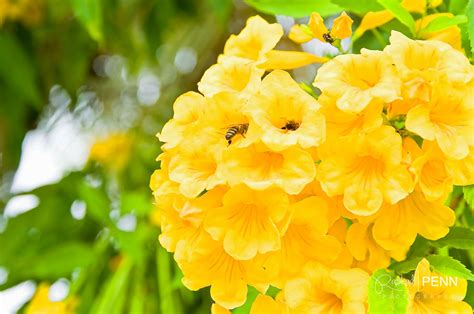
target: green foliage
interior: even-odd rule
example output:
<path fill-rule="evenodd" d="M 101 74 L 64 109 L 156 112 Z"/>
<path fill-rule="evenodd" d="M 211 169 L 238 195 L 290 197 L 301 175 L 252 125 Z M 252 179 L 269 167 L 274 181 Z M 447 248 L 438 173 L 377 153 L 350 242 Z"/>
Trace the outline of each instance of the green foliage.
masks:
<path fill-rule="evenodd" d="M 383 8 L 377 1 L 371 0 L 362 0 L 358 1 L 348 0 L 332 0 L 333 3 L 338 5 L 339 6 L 343 9 L 357 14 L 362 15 L 370 11 L 378 11 L 383 10 Z"/>
<path fill-rule="evenodd" d="M 474 248 L 474 231 L 468 228 L 462 227 L 452 227 L 449 232 L 445 237 L 438 240 L 431 242 L 436 247 L 442 247 L 446 246 L 460 249 L 473 250 Z"/>
<path fill-rule="evenodd" d="M 464 198 L 471 209 L 474 209 L 474 185 L 469 185 L 471 186 L 467 186 L 463 187 L 463 190 Z"/>
<path fill-rule="evenodd" d="M 466 23 L 468 20 L 466 16 L 464 15 L 458 15 L 453 17 L 441 16 L 436 18 L 429 23 L 422 31 L 426 33 L 440 31 L 452 26 Z"/>
<path fill-rule="evenodd" d="M 296 17 L 302 17 L 310 15 L 313 12 L 317 12 L 323 16 L 327 16 L 341 11 L 341 8 L 329 0 L 320 0 L 316 1 L 312 0 L 290 0 L 292 1 L 284 0 L 245 0 L 246 3 L 258 10 L 267 14 L 286 15 Z"/>
<path fill-rule="evenodd" d="M 468 18 L 467 28 L 467 32 L 469 36 L 471 49 L 471 52 L 474 53 L 474 0 L 469 0 L 469 2 L 466 9 L 466 15 Z"/>
<path fill-rule="evenodd" d="M 406 9 L 402 7 L 401 3 L 397 0 L 377 0 L 377 2 L 381 4 L 384 8 L 392 12 L 396 19 L 409 28 L 412 34 L 415 34 L 415 22 L 413 18 L 410 14 Z"/>
<path fill-rule="evenodd" d="M 99 42 L 103 42 L 102 21 L 102 0 L 72 0 L 73 9 L 75 15 L 84 26 L 87 30 L 90 36 L 95 40 Z"/>
<path fill-rule="evenodd" d="M 384 269 L 379 269 L 373 273 L 369 280 L 368 289 L 368 295 L 369 313 L 378 313 L 397 314 L 406 313 L 408 302 L 408 291 L 402 280 L 393 273 Z"/>
<path fill-rule="evenodd" d="M 437 271 L 442 274 L 447 275 L 454 276 L 466 279 L 472 281 L 474 280 L 474 274 L 469 270 L 460 262 L 449 256 L 431 255 L 426 257 L 432 267 Z"/>

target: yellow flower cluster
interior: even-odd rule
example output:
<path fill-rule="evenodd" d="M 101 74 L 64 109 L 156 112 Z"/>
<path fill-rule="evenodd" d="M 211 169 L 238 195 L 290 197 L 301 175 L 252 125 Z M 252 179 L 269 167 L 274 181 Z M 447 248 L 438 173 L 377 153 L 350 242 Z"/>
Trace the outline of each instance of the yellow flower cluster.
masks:
<path fill-rule="evenodd" d="M 390 45 L 383 51 L 364 51 L 358 55 L 341 55 L 326 63 L 319 70 L 313 84 L 322 92 L 317 100 L 300 88 L 287 71 L 275 70 L 265 75 L 266 65 L 283 33 L 279 24 L 269 24 L 259 17 L 251 17 L 240 34 L 231 36 L 216 64 L 207 71 L 198 85 L 200 93 L 190 92 L 181 95 L 174 104 L 174 116 L 157 136 L 162 142 L 161 167 L 152 174 L 150 185 L 161 214 L 160 242 L 175 258 L 184 275 L 183 284 L 193 291 L 210 285 L 214 313 L 224 313 L 245 303 L 248 284 L 262 292 L 252 307 L 252 313 L 265 313 L 270 309 L 275 313 L 361 313 L 367 310 L 367 285 L 370 273 L 378 268 L 388 266 L 391 258 L 401 261 L 418 234 L 433 240 L 446 235 L 455 218 L 453 211 L 442 203 L 454 185 L 474 184 L 474 70 L 464 55 L 447 44 L 435 41 L 413 41 L 396 32 L 392 33 Z M 282 289 L 275 300 L 263 294 L 270 285 Z"/>
<path fill-rule="evenodd" d="M 50 286 L 46 283 L 41 283 L 38 287 L 36 292 L 33 298 L 28 305 L 25 310 L 25 314 L 71 314 L 75 313 L 75 309 L 77 305 L 78 301 L 75 297 L 70 297 L 65 300 L 61 301 L 51 301 L 48 295 Z"/>

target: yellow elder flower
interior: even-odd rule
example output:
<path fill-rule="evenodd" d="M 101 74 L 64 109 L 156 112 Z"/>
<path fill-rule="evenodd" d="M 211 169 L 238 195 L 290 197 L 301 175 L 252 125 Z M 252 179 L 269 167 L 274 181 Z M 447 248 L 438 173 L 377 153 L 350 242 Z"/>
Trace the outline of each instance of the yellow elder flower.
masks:
<path fill-rule="evenodd" d="M 346 137 L 327 143 L 320 148 L 319 153 L 322 161 L 318 167 L 317 176 L 324 191 L 330 196 L 344 195 L 343 202 L 346 209 L 355 214 L 365 216 L 375 213 L 382 205 L 383 201 L 393 204 L 406 197 L 413 187 L 413 180 L 407 168 L 401 164 L 402 143 L 399 135 L 390 126 L 383 126 L 363 136 Z"/>
<path fill-rule="evenodd" d="M 283 220 L 288 219 L 289 202 L 287 194 L 279 189 L 271 189 L 260 191 L 254 191 L 243 185 L 232 187 L 224 196 L 222 206 L 212 209 L 206 217 L 205 224 L 205 228 L 215 240 L 222 241 L 224 249 L 229 255 L 238 260 L 248 260 L 253 258 L 259 253 L 263 254 L 272 251 L 280 250 L 281 242 L 280 238 L 288 224 Z"/>
<path fill-rule="evenodd" d="M 325 129 L 324 116 L 317 110 L 321 107 L 314 98 L 300 88 L 300 87 L 286 71 L 276 70 L 267 75 L 262 82 L 259 92 L 249 100 L 248 112 L 257 129 L 255 136 L 259 138 L 265 145 L 274 150 L 282 150 L 297 145 L 303 148 L 308 148 L 317 146 L 325 140 Z"/>
<path fill-rule="evenodd" d="M 422 14 L 425 12 L 426 8 L 426 0 L 403 0 L 401 4 L 402 4 L 402 6 L 410 12 L 414 12 Z"/>
<path fill-rule="evenodd" d="M 446 160 L 447 168 L 450 169 L 451 173 L 453 177 L 453 184 L 461 186 L 470 185 L 474 184 L 474 146 L 470 146 L 470 150 L 468 155 L 464 158 L 460 160 L 456 160 L 448 159 Z"/>
<path fill-rule="evenodd" d="M 41 283 L 38 287 L 35 294 L 33 298 L 30 302 L 25 311 L 26 314 L 71 314 L 75 313 L 75 309 L 77 305 L 78 301 L 75 297 L 70 297 L 65 300 L 61 301 L 51 301 L 48 295 L 49 289 L 49 285 L 45 283 Z"/>
<path fill-rule="evenodd" d="M 445 16 L 447 17 L 451 17 L 455 16 L 451 13 L 438 13 L 425 16 L 417 20 L 415 25 L 416 31 L 421 39 L 432 40 L 436 40 L 444 42 L 450 45 L 454 48 L 458 50 L 463 51 L 462 46 L 462 41 L 461 32 L 460 28 L 456 25 L 447 28 L 442 30 L 428 33 L 424 31 L 424 28 L 427 27 L 430 22 L 439 17 Z"/>
<path fill-rule="evenodd" d="M 453 91 L 452 89 L 445 89 L 446 84 L 443 85 L 439 84 L 433 91 L 430 103 L 424 104 L 420 104 L 411 109 L 407 114 L 405 125 L 408 130 L 419 135 L 424 139 L 431 141 L 436 141 L 444 154 L 450 158 L 455 159 L 464 159 L 469 153 L 469 146 L 474 146 L 474 104 L 473 89 L 469 88 L 464 92 Z"/>
<path fill-rule="evenodd" d="M 405 98 L 415 98 L 426 102 L 430 101 L 431 95 L 431 91 L 436 88 L 433 87 L 440 79 L 447 78 L 448 82 L 446 82 L 462 86 L 471 81 L 474 76 L 474 73 L 468 59 L 460 52 L 445 43 L 437 41 L 426 41 L 412 40 L 398 32 L 392 31 L 390 38 L 390 45 L 386 46 L 384 50 L 392 59 L 403 81 L 403 90 Z"/>
<path fill-rule="evenodd" d="M 393 205 L 387 205 L 380 211 L 380 215 L 375 219 L 373 230 L 373 236 L 377 243 L 387 250 L 401 250 L 410 246 L 414 241 L 418 233 L 428 240 L 436 240 L 445 236 L 449 231 L 449 227 L 453 225 L 455 220 L 455 215 L 453 210 L 443 204 L 443 200 L 433 201 L 428 201 L 419 189 L 415 189 L 408 197 Z"/>
<path fill-rule="evenodd" d="M 330 97 L 337 99 L 336 103 L 337 107 L 343 111 L 353 113 L 359 113 L 370 104 L 375 102 L 388 103 L 400 98 L 400 82 L 395 68 L 386 54 L 378 51 L 370 51 L 366 50 L 360 55 L 340 55 L 325 64 L 319 69 L 313 85 L 320 89 L 322 93 Z"/>
<path fill-rule="evenodd" d="M 356 30 L 354 34 L 354 38 L 359 38 L 368 30 L 374 29 L 387 23 L 394 18 L 393 14 L 387 10 L 382 10 L 384 11 L 368 12 L 364 16 L 359 26 Z"/>
<path fill-rule="evenodd" d="M 130 152 L 133 142 L 131 136 L 127 134 L 123 133 L 116 133 L 112 134 L 105 138 L 97 140 L 92 146 L 90 150 L 89 156 L 89 160 L 95 161 L 112 170 L 117 171 L 121 170 L 125 166 L 128 161 L 130 157 Z"/>
<path fill-rule="evenodd" d="M 173 105 L 173 110 L 174 114 L 173 119 L 169 120 L 164 126 L 161 132 L 157 134 L 160 141 L 165 143 L 162 146 L 162 150 L 169 150 L 174 148 L 181 144 L 186 139 L 194 135 L 199 133 L 202 128 L 201 121 L 207 106 L 207 101 L 201 94 L 193 92 L 187 92 L 177 98 Z"/>
<path fill-rule="evenodd" d="M 211 307 L 211 314 L 231 314 L 231 311 L 223 307 L 216 303 L 213 303 Z"/>
<path fill-rule="evenodd" d="M 207 97 L 211 97 L 222 92 L 230 92 L 241 93 L 241 95 L 247 95 L 255 91 L 259 86 L 260 80 L 265 70 L 256 67 L 253 63 L 237 57 L 224 57 L 226 58 L 221 58 L 219 63 L 212 66 L 205 72 L 201 80 L 198 84 L 198 88 L 201 93 Z"/>
<path fill-rule="evenodd" d="M 191 259 L 187 260 L 177 260 L 178 264 L 183 272 L 184 276 L 182 280 L 183 284 L 189 289 L 194 291 L 207 286 L 211 286 L 210 290 L 212 299 L 221 306 L 228 309 L 232 309 L 245 303 L 247 292 L 247 284 L 251 285 L 263 291 L 268 287 L 268 278 L 265 270 L 259 262 L 259 259 L 243 261 L 236 260 L 227 254 L 220 243 L 207 236 L 206 242 L 201 244 L 196 250 Z"/>
<path fill-rule="evenodd" d="M 462 301 L 466 295 L 467 289 L 467 282 L 465 279 L 451 276 L 446 276 L 436 271 L 431 271 L 429 261 L 423 258 L 418 264 L 414 276 L 413 282 L 406 280 L 404 282 L 408 289 L 409 295 L 409 302 L 407 312 L 416 314 L 441 313 L 446 313 L 469 314 L 473 311 L 471 307 L 468 303 Z M 448 281 L 449 284 L 442 284 L 441 280 Z"/>
<path fill-rule="evenodd" d="M 284 290 L 285 299 L 290 309 L 290 312 L 299 313 L 343 313 L 347 314 L 358 313 L 365 313 L 367 305 L 367 286 L 369 275 L 364 271 L 356 268 L 347 270 L 331 269 L 315 262 L 310 262 L 304 267 L 302 276 L 290 281 L 285 285 Z"/>
<path fill-rule="evenodd" d="M 279 300 L 275 300 L 271 297 L 263 294 L 259 294 L 253 303 L 250 310 L 250 314 L 266 314 L 270 313 L 275 314 L 289 314 L 289 310 L 287 305 L 283 302 Z"/>
<path fill-rule="evenodd" d="M 227 181 L 232 186 L 243 183 L 253 189 L 262 190 L 272 187 L 279 187 L 289 194 L 297 194 L 302 191 L 304 187 L 314 179 L 316 171 L 314 161 L 309 153 L 299 148 L 294 147 L 278 152 L 273 151 L 261 144 L 255 144 L 245 148 L 238 148 L 230 146 L 223 154 L 219 175 Z"/>
<path fill-rule="evenodd" d="M 330 33 L 332 38 L 343 39 L 349 37 L 352 35 L 352 30 L 351 28 L 353 21 L 345 12 L 342 12 L 341 15 L 334 20 L 332 28 Z"/>
<path fill-rule="evenodd" d="M 156 201 L 161 195 L 174 194 L 179 194 L 179 184 L 170 180 L 168 170 L 169 165 L 169 161 L 171 157 L 169 153 L 163 153 L 158 156 L 157 160 L 161 162 L 160 169 L 155 170 L 150 179 L 150 185 L 149 183 L 150 188 L 153 192 Z"/>
<path fill-rule="evenodd" d="M 415 159 L 411 165 L 410 170 L 415 173 L 415 181 L 419 183 L 420 188 L 428 201 L 441 200 L 445 200 L 451 191 L 453 186 L 453 178 L 449 167 L 447 166 L 446 159 L 435 142 L 424 141 L 422 147 L 423 149 L 419 156 Z"/>
<path fill-rule="evenodd" d="M 338 108 L 336 104 L 336 99 L 329 97 L 325 95 L 321 95 L 318 100 L 322 107 L 321 110 L 326 119 L 327 133 L 327 138 L 329 139 L 369 132 L 381 126 L 383 122 L 382 115 L 383 104 L 379 103 L 373 103 L 369 105 L 363 110 L 357 114 L 343 111 Z"/>

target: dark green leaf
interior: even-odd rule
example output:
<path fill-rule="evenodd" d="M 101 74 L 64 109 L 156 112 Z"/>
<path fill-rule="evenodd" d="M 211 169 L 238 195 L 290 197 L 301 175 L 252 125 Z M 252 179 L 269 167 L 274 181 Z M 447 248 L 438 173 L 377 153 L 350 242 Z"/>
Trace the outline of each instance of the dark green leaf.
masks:
<path fill-rule="evenodd" d="M 380 269 L 373 273 L 369 280 L 368 287 L 368 293 L 369 313 L 376 313 L 397 314 L 406 313 L 408 302 L 408 291 L 402 280 L 393 273 L 384 269 Z"/>
<path fill-rule="evenodd" d="M 285 0 L 244 0 L 247 4 L 253 7 L 257 10 L 268 14 L 281 15 L 286 15 L 296 17 L 302 17 L 309 16 L 313 12 L 317 12 L 324 17 L 341 11 L 340 7 L 334 4 L 329 0 L 291 0 L 293 1 Z"/>
<path fill-rule="evenodd" d="M 343 9 L 357 14 L 362 15 L 370 11 L 378 11 L 383 10 L 383 8 L 380 4 L 373 0 L 361 0 L 357 1 L 351 0 L 332 0 L 333 3 L 339 6 Z"/>
<path fill-rule="evenodd" d="M 467 279 L 472 281 L 474 280 L 474 276 L 471 271 L 466 268 L 462 263 L 456 260 L 449 256 L 433 255 L 429 255 L 431 256 L 426 257 L 432 267 L 437 271 L 442 274 L 450 276 L 454 276 Z"/>
<path fill-rule="evenodd" d="M 463 190 L 464 198 L 472 210 L 473 208 L 474 210 L 474 185 L 469 185 L 471 186 L 467 186 L 463 187 Z"/>
<path fill-rule="evenodd" d="M 445 237 L 435 241 L 430 242 L 435 246 L 438 247 L 444 247 L 446 246 L 461 249 L 474 249 L 474 231 L 467 228 L 461 227 L 452 227 L 449 232 Z"/>
<path fill-rule="evenodd" d="M 418 264 L 422 259 L 422 257 L 418 257 L 411 259 L 400 262 L 397 262 L 390 265 L 389 268 L 390 269 L 394 271 L 398 274 L 403 274 L 408 273 L 416 269 L 416 268 Z"/>
<path fill-rule="evenodd" d="M 377 0 L 383 7 L 393 13 L 394 16 L 403 24 L 409 28 L 413 35 L 415 32 L 415 22 L 413 18 L 409 12 L 401 5 L 400 1 L 394 0 Z"/>

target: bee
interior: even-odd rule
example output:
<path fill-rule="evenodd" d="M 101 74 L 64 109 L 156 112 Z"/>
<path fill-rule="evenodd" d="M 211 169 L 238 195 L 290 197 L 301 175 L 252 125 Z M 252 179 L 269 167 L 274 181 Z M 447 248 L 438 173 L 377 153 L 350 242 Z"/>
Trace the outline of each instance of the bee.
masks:
<path fill-rule="evenodd" d="M 232 142 L 232 139 L 238 134 L 245 138 L 245 135 L 248 129 L 249 125 L 250 124 L 247 123 L 243 124 L 236 124 L 229 127 L 228 127 L 227 131 L 225 135 L 225 140 L 226 138 L 228 144 L 229 146 Z"/>
<path fill-rule="evenodd" d="M 288 120 L 284 126 L 280 129 L 285 130 L 294 131 L 298 129 L 300 125 L 300 123 L 293 120 Z"/>

